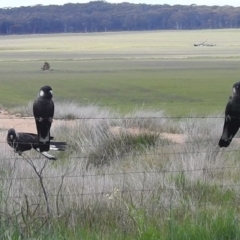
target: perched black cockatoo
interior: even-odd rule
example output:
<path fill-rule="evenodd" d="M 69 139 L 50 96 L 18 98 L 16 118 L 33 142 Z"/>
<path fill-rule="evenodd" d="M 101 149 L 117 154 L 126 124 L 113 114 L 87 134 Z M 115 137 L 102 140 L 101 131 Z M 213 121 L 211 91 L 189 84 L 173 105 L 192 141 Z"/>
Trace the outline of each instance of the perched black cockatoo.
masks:
<path fill-rule="evenodd" d="M 50 130 L 54 114 L 54 104 L 52 100 L 53 92 L 51 87 L 49 86 L 45 86 L 40 89 L 38 98 L 34 101 L 33 108 L 33 116 L 34 114 L 37 129 L 40 151 L 40 152 L 45 151 L 49 151 L 50 141 Z"/>
<path fill-rule="evenodd" d="M 46 152 L 40 152 L 40 144 L 38 140 L 38 136 L 37 134 L 21 132 L 17 132 L 12 128 L 8 130 L 7 139 L 7 143 L 15 150 L 13 151 L 17 153 L 20 155 L 24 152 L 33 149 L 41 153 L 42 155 L 51 160 L 56 160 L 56 157 L 55 157 L 51 155 Z M 50 150 L 61 151 L 65 151 L 67 144 L 66 142 L 59 142 L 54 141 L 50 142 Z M 50 137 L 51 140 L 54 137 Z"/>
<path fill-rule="evenodd" d="M 236 134 L 239 129 L 240 125 L 240 82 L 238 82 L 233 85 L 233 92 L 231 97 L 230 95 L 230 97 L 225 110 L 225 118 L 222 135 L 219 141 L 219 147 L 228 147 L 230 144 L 233 138 Z"/>

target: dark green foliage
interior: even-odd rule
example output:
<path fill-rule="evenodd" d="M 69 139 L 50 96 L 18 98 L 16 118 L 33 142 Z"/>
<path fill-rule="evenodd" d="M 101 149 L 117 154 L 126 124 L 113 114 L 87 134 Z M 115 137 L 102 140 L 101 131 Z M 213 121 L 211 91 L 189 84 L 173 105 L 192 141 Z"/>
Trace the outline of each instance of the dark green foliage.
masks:
<path fill-rule="evenodd" d="M 240 9 L 227 6 L 220 7 L 212 6 L 195 6 L 197 5 L 183 6 L 179 5 L 171 6 L 166 4 L 162 5 L 132 4 L 126 2 L 118 4 L 113 4 L 103 1 L 90 1 L 89 3 L 79 4 L 66 4 L 62 6 L 53 5 L 47 6 L 38 5 L 31 7 L 25 7 L 5 9 L 0 9 L 0 34 L 59 33 L 74 32 L 125 31 L 169 29 L 203 29 L 226 28 L 238 28 L 240 23 L 238 17 Z"/>

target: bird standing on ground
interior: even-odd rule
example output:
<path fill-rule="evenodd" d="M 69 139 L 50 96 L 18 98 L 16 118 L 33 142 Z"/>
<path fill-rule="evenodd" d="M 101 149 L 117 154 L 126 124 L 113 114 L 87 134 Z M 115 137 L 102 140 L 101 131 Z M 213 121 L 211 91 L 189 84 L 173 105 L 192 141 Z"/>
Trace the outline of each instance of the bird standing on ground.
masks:
<path fill-rule="evenodd" d="M 238 82 L 233 85 L 233 92 L 231 97 L 230 95 L 230 97 L 225 110 L 225 118 L 222 135 L 219 141 L 219 147 L 228 147 L 230 144 L 233 138 L 236 134 L 239 129 L 240 125 L 240 82 Z"/>
<path fill-rule="evenodd" d="M 40 89 L 39 93 L 39 97 L 34 101 L 33 108 L 33 116 L 34 114 L 37 129 L 38 137 L 39 142 L 40 152 L 45 151 L 49 151 L 50 139 L 50 130 L 54 114 L 54 104 L 52 100 L 53 92 L 51 87 L 49 86 L 45 86 Z"/>
<path fill-rule="evenodd" d="M 21 132 L 17 132 L 12 128 L 8 130 L 7 139 L 7 143 L 15 150 L 13 151 L 17 153 L 20 155 L 24 152 L 33 149 L 40 153 L 47 158 L 51 160 L 56 160 L 56 157 L 53 156 L 45 152 L 40 152 L 40 145 L 38 141 L 38 136 L 37 134 Z M 65 151 L 67 144 L 66 142 L 58 142 L 52 141 L 54 142 L 50 142 L 50 150 L 61 151 Z M 50 137 L 51 140 L 54 137 Z"/>

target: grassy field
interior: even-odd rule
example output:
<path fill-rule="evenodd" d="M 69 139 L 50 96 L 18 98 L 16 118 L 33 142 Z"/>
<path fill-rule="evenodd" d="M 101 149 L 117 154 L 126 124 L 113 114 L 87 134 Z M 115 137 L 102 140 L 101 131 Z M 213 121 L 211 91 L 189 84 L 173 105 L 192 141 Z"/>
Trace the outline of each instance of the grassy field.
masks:
<path fill-rule="evenodd" d="M 40 87 L 47 84 L 53 87 L 56 106 L 55 117 L 66 119 L 79 118 L 74 121 L 64 121 L 55 119 L 51 131 L 56 140 L 68 142 L 68 150 L 64 153 L 51 153 L 60 159 L 56 161 L 48 161 L 32 150 L 20 157 L 3 141 L 1 145 L 0 172 L 0 238 L 4 240 L 35 239 L 43 240 L 76 239 L 96 240 L 103 239 L 130 240 L 134 239 L 147 240 L 203 240 L 221 240 L 240 239 L 240 213 L 239 140 L 235 137 L 228 149 L 218 149 L 217 144 L 222 132 L 223 118 L 219 112 L 223 112 L 233 84 L 239 80 L 240 46 L 239 39 L 239 30 L 206 30 L 202 31 L 173 31 L 46 35 L 14 36 L 0 36 L 0 103 L 16 111 L 29 115 L 32 111 L 32 104 L 25 105 L 35 98 Z M 194 114 L 205 115 L 211 113 L 211 117 L 172 119 L 168 117 Z M 207 40 L 216 43 L 216 47 L 193 47 L 193 43 Z M 52 70 L 42 72 L 40 68 L 45 60 L 51 64 Z M 176 142 L 176 138 L 166 138 L 166 133 L 181 137 L 185 142 Z M 5 139 L 7 130 L 1 130 L 0 135 L 1 139 Z M 23 118 L 20 123 L 15 126 L 20 131 Z"/>
<path fill-rule="evenodd" d="M 240 46 L 238 39 L 239 30 L 205 30 L 201 31 L 168 31 L 78 34 L 6 36 L 0 36 L 0 70 L 1 74 L 0 85 L 0 103 L 8 108 L 24 104 L 35 98 L 39 88 L 43 85 L 47 84 L 52 86 L 54 90 L 54 99 L 59 100 L 73 100 L 81 104 L 92 103 L 120 110 L 122 112 L 126 112 L 136 108 L 143 107 L 149 109 L 165 110 L 170 114 L 176 116 L 189 114 L 193 112 L 205 115 L 214 111 L 223 111 L 231 91 L 232 84 L 239 80 Z M 216 43 L 216 47 L 193 47 L 193 43 L 197 43 L 208 39 L 211 42 Z M 44 72 L 40 69 L 44 61 L 48 61 L 51 65 L 52 71 Z"/>

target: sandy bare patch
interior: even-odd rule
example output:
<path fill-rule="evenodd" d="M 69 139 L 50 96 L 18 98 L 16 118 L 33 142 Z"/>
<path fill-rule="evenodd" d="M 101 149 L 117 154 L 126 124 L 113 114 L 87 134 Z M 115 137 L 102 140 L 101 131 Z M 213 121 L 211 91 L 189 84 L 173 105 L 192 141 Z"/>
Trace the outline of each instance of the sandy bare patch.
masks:
<path fill-rule="evenodd" d="M 187 136 L 183 134 L 179 134 L 165 133 L 161 133 L 162 137 L 176 143 L 184 143 L 187 138 Z"/>
<path fill-rule="evenodd" d="M 18 115 L 11 115 L 6 112 L 1 112 L 0 115 L 0 129 L 4 130 L 0 136 L 1 140 L 3 140 L 2 137 L 7 135 L 7 130 L 11 128 L 13 128 L 18 132 L 26 132 L 37 133 L 34 117 L 22 117 Z M 136 135 L 142 133 L 155 133 L 146 129 L 134 128 L 113 127 L 110 129 L 112 133 L 116 134 L 120 134 L 122 132 L 128 132 L 128 133 Z M 182 134 L 165 133 L 161 133 L 162 137 L 176 143 L 184 143 L 187 137 L 186 135 Z M 60 122 L 58 121 L 53 121 L 53 122 L 52 126 L 56 125 Z"/>
<path fill-rule="evenodd" d="M 13 128 L 18 132 L 24 132 L 37 133 L 37 131 L 34 117 L 21 117 L 18 115 L 12 115 L 5 113 L 0 113 L 0 126 L 1 132 L 0 136 L 0 140 L 1 142 L 4 135 L 4 141 L 7 134 L 8 129 Z M 56 125 L 59 120 L 55 121 L 54 120 L 52 126 Z"/>
<path fill-rule="evenodd" d="M 16 131 L 21 132 L 29 132 L 36 133 L 36 129 L 35 122 L 34 118 L 14 118 L 10 117 L 6 118 L 1 118 L 1 115 L 0 118 L 0 128 L 8 130 L 10 128 L 14 128 Z"/>

